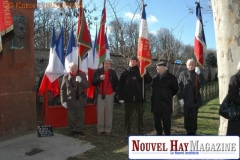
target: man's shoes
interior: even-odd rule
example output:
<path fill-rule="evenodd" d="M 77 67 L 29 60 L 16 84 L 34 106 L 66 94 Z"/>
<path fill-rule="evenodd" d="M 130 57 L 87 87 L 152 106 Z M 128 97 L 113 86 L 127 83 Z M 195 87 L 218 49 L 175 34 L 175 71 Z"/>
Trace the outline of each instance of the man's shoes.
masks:
<path fill-rule="evenodd" d="M 70 131 L 69 135 L 72 136 L 77 135 L 77 134 L 83 137 L 85 137 L 86 136 L 84 132 L 82 131 Z"/>
<path fill-rule="evenodd" d="M 86 136 L 84 132 L 83 131 L 79 131 L 81 132 L 78 132 L 79 136 L 84 137 Z"/>
<path fill-rule="evenodd" d="M 110 136 L 110 132 L 106 132 L 106 135 L 109 136 Z"/>
<path fill-rule="evenodd" d="M 97 132 L 97 135 L 100 135 L 105 132 Z"/>
<path fill-rule="evenodd" d="M 75 134 L 75 132 L 74 131 L 70 131 L 69 134 L 70 136 L 74 136 Z"/>

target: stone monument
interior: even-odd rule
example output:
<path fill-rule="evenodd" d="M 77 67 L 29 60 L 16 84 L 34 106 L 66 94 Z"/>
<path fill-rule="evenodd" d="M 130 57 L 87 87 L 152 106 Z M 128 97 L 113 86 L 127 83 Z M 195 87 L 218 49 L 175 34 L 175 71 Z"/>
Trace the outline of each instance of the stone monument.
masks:
<path fill-rule="evenodd" d="M 36 110 L 36 94 L 34 90 L 35 81 L 34 40 L 34 10 L 37 6 L 37 0 L 8 0 L 8 1 L 14 25 L 14 29 L 10 32 L 6 34 L 2 37 L 2 51 L 0 54 L 0 120 L 0 141 L 28 133 L 36 130 L 37 125 Z M 6 2 L 7 0 L 2 0 Z"/>

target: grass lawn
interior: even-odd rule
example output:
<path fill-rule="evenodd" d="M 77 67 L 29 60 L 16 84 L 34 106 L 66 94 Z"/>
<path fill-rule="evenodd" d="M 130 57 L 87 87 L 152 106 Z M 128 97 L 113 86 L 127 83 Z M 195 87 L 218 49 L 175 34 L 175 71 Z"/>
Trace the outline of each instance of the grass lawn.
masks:
<path fill-rule="evenodd" d="M 101 159 L 108 160 L 123 160 L 128 159 L 128 141 L 124 137 L 124 107 L 118 104 L 117 103 L 114 107 L 113 128 L 110 136 L 106 136 L 105 134 L 97 136 L 96 125 L 86 125 L 84 131 L 87 136 L 85 138 L 81 138 L 75 135 L 71 137 L 77 138 L 89 142 L 96 147 L 82 154 L 75 157 L 69 157 L 68 160 L 103 160 Z M 219 119 L 218 111 L 219 105 L 219 99 L 217 98 L 207 102 L 199 109 L 198 120 L 198 129 L 197 134 L 206 135 L 218 135 Z M 153 117 L 152 113 L 150 111 L 150 103 L 146 101 L 145 116 L 145 130 L 147 135 L 155 135 L 156 133 L 154 126 Z M 186 134 L 183 124 L 183 115 L 180 113 L 172 118 L 172 134 Z M 62 128 L 60 129 L 55 129 L 55 132 L 69 136 L 67 128 Z M 133 132 L 137 134 L 136 125 L 136 121 L 134 121 L 135 126 Z"/>

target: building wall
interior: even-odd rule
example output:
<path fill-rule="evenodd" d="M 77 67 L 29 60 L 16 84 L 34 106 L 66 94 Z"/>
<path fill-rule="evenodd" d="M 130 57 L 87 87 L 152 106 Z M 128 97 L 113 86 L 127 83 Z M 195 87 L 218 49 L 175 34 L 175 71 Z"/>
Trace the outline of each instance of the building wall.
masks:
<path fill-rule="evenodd" d="M 11 10 L 12 16 L 17 15 L 22 15 L 26 17 L 28 22 L 26 34 L 24 38 L 24 49 L 10 49 L 10 43 L 12 39 L 12 35 L 13 31 L 7 34 L 2 37 L 3 50 L 0 54 L 0 103 L 0 141 L 14 137 L 31 132 L 35 130 L 37 126 L 36 113 L 36 98 L 34 90 L 35 81 L 35 64 L 34 57 L 35 59 L 34 50 L 34 41 L 33 18 L 34 9 L 26 8 L 20 8 L 13 7 Z M 17 3 L 15 2 L 22 3 L 36 4 L 36 0 L 10 0 L 10 2 Z"/>

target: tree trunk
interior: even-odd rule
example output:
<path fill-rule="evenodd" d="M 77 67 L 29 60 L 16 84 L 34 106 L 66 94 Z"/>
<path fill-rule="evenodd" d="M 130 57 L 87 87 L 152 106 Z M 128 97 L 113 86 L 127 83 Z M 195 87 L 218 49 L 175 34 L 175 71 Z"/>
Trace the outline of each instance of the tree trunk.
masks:
<path fill-rule="evenodd" d="M 220 103 L 222 102 L 228 91 L 228 86 L 231 76 L 237 72 L 237 65 L 240 58 L 240 31 L 240 19 L 239 15 L 240 9 L 240 0 L 212 0 L 212 4 L 214 23 L 215 35 L 217 51 L 218 70 L 219 90 L 219 95 Z M 218 135 L 226 135 L 228 124 L 228 120 L 220 116 L 220 123 Z"/>

